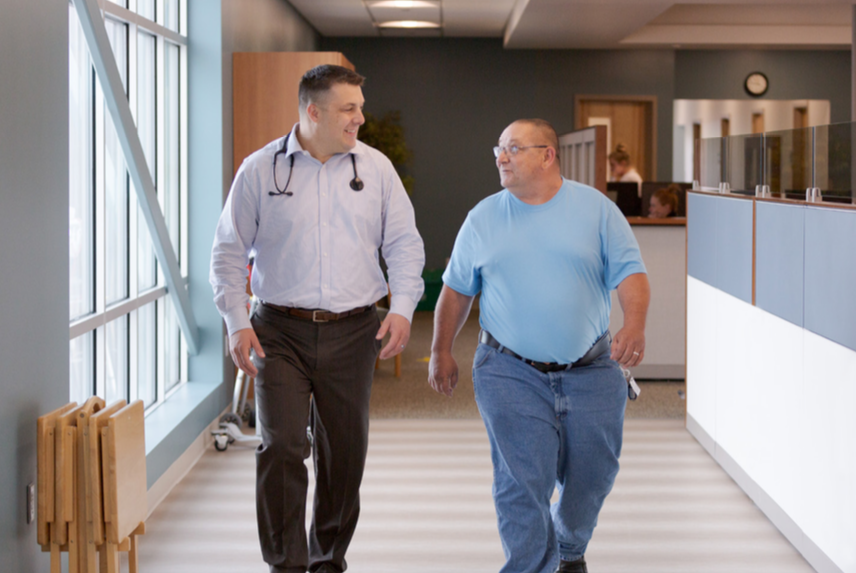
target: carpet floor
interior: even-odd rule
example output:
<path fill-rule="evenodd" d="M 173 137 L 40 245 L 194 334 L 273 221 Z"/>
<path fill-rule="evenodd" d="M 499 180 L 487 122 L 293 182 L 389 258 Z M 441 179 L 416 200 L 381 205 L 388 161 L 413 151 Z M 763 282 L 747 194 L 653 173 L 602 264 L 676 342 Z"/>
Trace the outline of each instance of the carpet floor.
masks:
<path fill-rule="evenodd" d="M 409 345 L 402 355 L 402 373 L 400 378 L 394 377 L 393 360 L 383 361 L 375 374 L 371 403 L 371 417 L 375 419 L 420 418 L 473 419 L 480 418 L 474 397 L 472 375 L 472 361 L 476 349 L 479 329 L 478 314 L 475 309 L 457 337 L 453 353 L 459 367 L 459 382 L 452 398 L 437 394 L 427 382 L 430 351 L 433 329 L 433 312 L 415 312 Z M 669 419 L 685 419 L 685 382 L 646 381 L 640 383 L 641 393 L 637 400 L 627 402 L 626 418 Z"/>

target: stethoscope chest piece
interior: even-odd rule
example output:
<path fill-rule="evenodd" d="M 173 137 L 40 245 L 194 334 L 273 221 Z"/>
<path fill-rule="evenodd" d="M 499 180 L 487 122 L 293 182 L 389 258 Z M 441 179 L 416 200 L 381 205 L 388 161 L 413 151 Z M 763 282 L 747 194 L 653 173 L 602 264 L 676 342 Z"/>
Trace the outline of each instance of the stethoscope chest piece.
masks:
<path fill-rule="evenodd" d="M 364 186 L 363 182 L 360 178 L 355 176 L 356 177 L 352 180 L 351 180 L 349 186 L 350 184 L 351 189 L 355 191 L 359 191 L 363 190 Z"/>

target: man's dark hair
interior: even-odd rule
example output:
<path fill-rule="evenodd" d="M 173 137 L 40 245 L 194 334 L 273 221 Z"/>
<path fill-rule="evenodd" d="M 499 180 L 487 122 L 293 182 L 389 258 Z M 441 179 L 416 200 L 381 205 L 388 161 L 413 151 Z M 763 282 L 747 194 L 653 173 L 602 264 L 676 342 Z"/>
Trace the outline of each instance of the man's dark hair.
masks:
<path fill-rule="evenodd" d="M 559 148 L 558 136 L 555 128 L 547 121 L 542 119 L 534 118 L 532 119 L 524 119 L 518 120 L 518 122 L 525 123 L 533 126 L 544 138 L 546 143 L 555 150 L 558 156 Z"/>
<path fill-rule="evenodd" d="M 342 83 L 357 86 L 362 86 L 365 80 L 363 76 L 347 68 L 336 65 L 319 65 L 306 72 L 301 79 L 299 87 L 299 109 L 304 112 L 310 103 L 318 103 L 325 93 L 329 91 L 333 85 Z"/>

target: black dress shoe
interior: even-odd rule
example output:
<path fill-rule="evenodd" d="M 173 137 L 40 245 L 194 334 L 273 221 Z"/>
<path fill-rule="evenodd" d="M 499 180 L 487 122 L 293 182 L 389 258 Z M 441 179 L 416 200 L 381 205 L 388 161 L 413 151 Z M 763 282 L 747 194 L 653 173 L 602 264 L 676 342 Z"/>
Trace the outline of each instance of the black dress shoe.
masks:
<path fill-rule="evenodd" d="M 574 561 L 567 561 L 561 560 L 558 568 L 555 573 L 588 573 L 584 556 Z"/>

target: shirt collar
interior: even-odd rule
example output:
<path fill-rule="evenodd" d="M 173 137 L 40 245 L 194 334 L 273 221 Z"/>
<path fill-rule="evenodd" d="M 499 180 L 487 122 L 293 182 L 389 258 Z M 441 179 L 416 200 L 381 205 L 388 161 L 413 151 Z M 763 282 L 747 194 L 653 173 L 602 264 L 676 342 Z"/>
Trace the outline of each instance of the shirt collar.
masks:
<path fill-rule="evenodd" d="M 299 122 L 293 125 L 293 128 L 289 134 L 286 149 L 286 158 L 296 153 L 302 153 L 308 156 L 309 152 L 302 147 L 297 136 L 299 126 Z M 361 141 L 357 141 L 357 144 L 349 153 L 337 154 L 333 157 L 351 154 L 360 155 L 364 153 L 364 145 Z"/>

